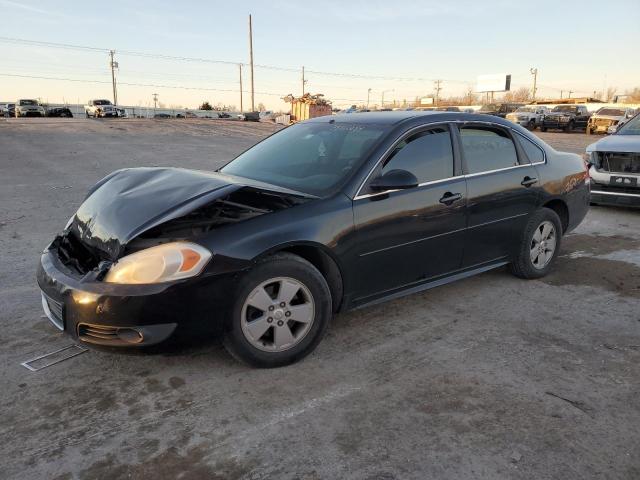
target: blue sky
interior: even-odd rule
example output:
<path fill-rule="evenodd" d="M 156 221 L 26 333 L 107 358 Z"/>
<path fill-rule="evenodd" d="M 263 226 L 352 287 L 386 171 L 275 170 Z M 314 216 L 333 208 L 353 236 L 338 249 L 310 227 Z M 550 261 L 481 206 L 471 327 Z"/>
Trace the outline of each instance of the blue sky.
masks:
<path fill-rule="evenodd" d="M 640 85 L 640 65 L 637 47 L 640 36 L 640 4 L 639 0 L 599 2 L 573 1 L 451 1 L 447 2 L 389 1 L 187 1 L 132 1 L 0 0 L 1 36 L 6 37 L 152 53 L 243 62 L 248 62 L 247 15 L 252 12 L 254 27 L 254 54 L 256 63 L 295 69 L 288 72 L 257 67 L 255 74 L 256 103 L 263 102 L 269 108 L 285 108 L 279 96 L 301 91 L 299 68 L 304 64 L 308 71 L 345 73 L 366 76 L 398 77 L 415 80 L 377 79 L 308 73 L 307 91 L 324 93 L 339 106 L 365 100 L 370 87 L 372 103 L 379 102 L 382 90 L 387 101 L 433 94 L 433 79 L 443 79 L 441 96 L 457 95 L 474 86 L 478 74 L 512 73 L 514 87 L 531 86 L 530 66 L 539 68 L 540 95 L 558 97 L 561 89 L 574 91 L 573 96 L 582 96 L 607 87 L 617 87 L 619 92 Z M 0 76 L 0 100 L 12 100 L 19 97 L 40 97 L 51 102 L 74 102 L 96 97 L 112 97 L 106 53 L 22 45 L 0 40 L 1 74 L 79 79 L 83 82 Z M 203 100 L 239 105 L 237 66 L 139 57 L 117 53 L 120 104 L 149 104 L 152 93 L 158 93 L 163 104 L 194 107 Z M 190 89 L 127 85 L 123 83 L 186 87 Z M 244 74 L 245 91 L 249 84 L 248 69 Z M 250 95 L 244 94 L 245 108 Z"/>

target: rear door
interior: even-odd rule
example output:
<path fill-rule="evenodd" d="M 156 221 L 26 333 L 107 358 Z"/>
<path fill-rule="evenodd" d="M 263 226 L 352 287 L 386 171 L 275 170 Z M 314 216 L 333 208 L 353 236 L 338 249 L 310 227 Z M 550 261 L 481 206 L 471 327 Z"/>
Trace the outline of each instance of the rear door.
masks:
<path fill-rule="evenodd" d="M 459 161 L 455 161 L 454 146 L 448 124 L 418 130 L 400 139 L 376 168 L 353 202 L 354 219 L 358 237 L 358 284 L 356 288 L 356 302 L 374 296 L 383 296 L 397 289 L 420 283 L 426 280 L 459 269 L 462 259 L 465 222 L 466 188 Z M 419 185 L 410 189 L 375 192 L 368 189 L 368 184 L 380 175 L 395 168 L 409 171 L 417 177 Z"/>
<path fill-rule="evenodd" d="M 539 182 L 535 167 L 529 160 L 522 148 L 515 141 L 511 129 L 493 123 L 459 123 L 459 137 L 462 162 L 467 182 L 467 200 L 468 226 L 466 233 L 463 267 L 468 268 L 504 259 L 513 253 L 521 240 L 521 235 L 530 216 L 537 207 L 539 196 Z"/>

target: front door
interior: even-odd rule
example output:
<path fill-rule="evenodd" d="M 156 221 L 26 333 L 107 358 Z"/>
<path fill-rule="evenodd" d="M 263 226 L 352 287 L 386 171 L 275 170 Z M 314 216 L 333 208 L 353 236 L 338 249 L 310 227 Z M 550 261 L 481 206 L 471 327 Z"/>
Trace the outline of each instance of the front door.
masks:
<path fill-rule="evenodd" d="M 414 188 L 383 192 L 370 191 L 366 183 L 353 202 L 354 219 L 358 241 L 358 277 L 355 302 L 359 302 L 390 294 L 394 291 L 458 269 L 462 259 L 465 222 L 466 185 L 460 166 L 454 160 L 454 150 L 448 125 L 440 125 L 409 134 L 399 140 L 396 145 L 369 178 L 369 182 L 389 171 L 397 169 L 409 171 L 415 175 L 420 185 Z"/>

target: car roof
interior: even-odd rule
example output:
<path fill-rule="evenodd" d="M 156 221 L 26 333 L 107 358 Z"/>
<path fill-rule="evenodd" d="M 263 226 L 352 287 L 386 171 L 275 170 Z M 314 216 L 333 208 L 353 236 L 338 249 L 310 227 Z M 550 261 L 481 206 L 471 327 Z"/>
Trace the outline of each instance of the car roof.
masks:
<path fill-rule="evenodd" d="M 478 114 L 462 112 L 440 111 L 421 111 L 413 110 L 411 111 L 385 111 L 356 113 L 332 115 L 317 117 L 306 121 L 303 123 L 326 123 L 363 124 L 374 124 L 391 126 L 406 122 L 417 123 L 433 123 L 447 121 L 489 122 L 511 127 L 512 123 L 499 117 L 482 114 Z"/>

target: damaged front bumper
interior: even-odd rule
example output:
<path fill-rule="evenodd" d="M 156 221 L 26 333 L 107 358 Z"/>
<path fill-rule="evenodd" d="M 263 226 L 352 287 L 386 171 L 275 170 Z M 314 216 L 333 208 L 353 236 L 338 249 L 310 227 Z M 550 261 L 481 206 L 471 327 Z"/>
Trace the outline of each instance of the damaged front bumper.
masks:
<path fill-rule="evenodd" d="M 54 249 L 48 249 L 42 254 L 37 274 L 37 280 L 42 293 L 42 302 L 45 313 L 55 326 L 83 343 L 116 347 L 138 347 L 158 344 L 168 339 L 178 331 L 211 335 L 221 334 L 224 315 L 228 307 L 226 299 L 232 280 L 228 275 L 212 276 L 168 283 L 137 285 L 113 284 L 95 280 L 85 281 L 64 265 L 57 257 Z"/>

